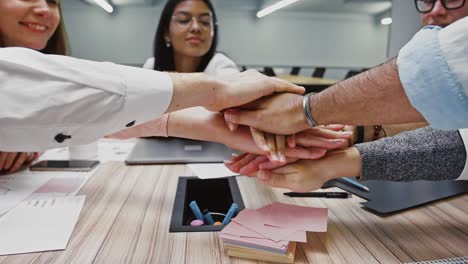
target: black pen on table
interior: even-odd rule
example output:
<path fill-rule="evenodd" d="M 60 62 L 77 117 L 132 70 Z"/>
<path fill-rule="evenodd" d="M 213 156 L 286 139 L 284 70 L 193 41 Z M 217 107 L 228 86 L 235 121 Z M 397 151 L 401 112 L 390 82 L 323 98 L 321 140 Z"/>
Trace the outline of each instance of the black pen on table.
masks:
<path fill-rule="evenodd" d="M 287 192 L 282 194 L 291 197 L 307 197 L 336 198 L 340 198 L 342 199 L 351 197 L 351 194 L 347 192 L 308 192 L 304 193 L 292 192 Z"/>

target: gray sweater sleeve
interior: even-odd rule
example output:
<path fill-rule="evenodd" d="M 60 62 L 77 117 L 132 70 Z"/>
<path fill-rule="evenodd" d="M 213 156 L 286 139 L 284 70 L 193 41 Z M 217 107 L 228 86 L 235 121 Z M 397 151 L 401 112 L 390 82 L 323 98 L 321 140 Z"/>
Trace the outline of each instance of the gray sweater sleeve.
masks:
<path fill-rule="evenodd" d="M 428 127 L 402 133 L 392 137 L 381 139 L 377 141 L 354 145 L 360 151 L 362 159 L 362 171 L 361 180 L 380 180 L 403 181 L 426 180 L 434 181 L 441 180 L 452 180 L 458 178 L 462 172 L 464 168 L 466 160 L 466 152 L 464 144 L 458 130 L 454 130 L 450 131 L 433 129 Z"/>

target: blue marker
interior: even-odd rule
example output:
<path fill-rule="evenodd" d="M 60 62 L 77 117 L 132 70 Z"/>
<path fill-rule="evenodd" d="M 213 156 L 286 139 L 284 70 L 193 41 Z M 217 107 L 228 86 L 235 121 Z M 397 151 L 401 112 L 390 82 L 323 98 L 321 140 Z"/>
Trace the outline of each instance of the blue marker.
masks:
<path fill-rule="evenodd" d="M 210 212 L 207 213 L 203 216 L 206 223 L 210 225 L 213 225 L 215 222 Z"/>
<path fill-rule="evenodd" d="M 232 203 L 232 204 L 225 217 L 222 222 L 223 225 L 227 225 L 230 221 L 233 216 L 237 211 L 238 209 L 238 205 L 236 203 Z"/>
<path fill-rule="evenodd" d="M 196 202 L 197 201 L 192 201 L 189 205 L 196 218 L 196 219 L 204 221 L 203 220 L 203 216 Z"/>
<path fill-rule="evenodd" d="M 350 185 L 363 190 L 367 192 L 371 191 L 370 190 L 368 187 L 356 181 L 346 177 L 342 177 L 338 179 L 344 182 L 349 184 Z"/>

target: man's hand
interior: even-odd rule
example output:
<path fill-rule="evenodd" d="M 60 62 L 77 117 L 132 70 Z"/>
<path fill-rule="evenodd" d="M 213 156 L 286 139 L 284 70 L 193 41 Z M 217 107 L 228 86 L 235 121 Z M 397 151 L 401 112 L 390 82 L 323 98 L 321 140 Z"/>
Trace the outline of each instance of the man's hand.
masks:
<path fill-rule="evenodd" d="M 226 121 L 231 123 L 244 125 L 256 128 L 263 131 L 275 134 L 288 135 L 297 133 L 310 127 L 309 126 L 304 116 L 302 102 L 303 96 L 297 94 L 285 93 L 274 94 L 243 106 L 229 109 L 224 112 Z"/>

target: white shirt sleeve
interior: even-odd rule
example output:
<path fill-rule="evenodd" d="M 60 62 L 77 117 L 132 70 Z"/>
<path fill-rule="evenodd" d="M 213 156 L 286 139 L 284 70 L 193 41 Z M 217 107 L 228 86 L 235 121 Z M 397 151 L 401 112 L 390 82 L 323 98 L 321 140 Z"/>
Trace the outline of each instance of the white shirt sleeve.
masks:
<path fill-rule="evenodd" d="M 468 54 L 468 16 L 444 28 L 433 26 L 426 26 L 415 35 L 412 40 L 401 49 L 397 58 L 399 76 L 405 92 L 412 105 L 422 114 L 432 127 L 440 129 L 451 129 L 468 128 L 468 62 L 467 58 Z"/>
<path fill-rule="evenodd" d="M 455 78 L 461 86 L 465 97 L 465 101 L 468 109 L 468 59 L 467 61 L 468 53 L 468 17 L 460 20 L 441 30 L 439 34 L 439 41 L 442 52 Z"/>
<path fill-rule="evenodd" d="M 148 58 L 145 63 L 144 62 L 143 68 L 148 69 L 154 70 L 152 69 L 154 69 L 155 59 L 154 57 L 150 57 L 152 58 Z"/>
<path fill-rule="evenodd" d="M 0 151 L 40 151 L 51 148 L 90 143 L 101 137 L 133 125 L 160 117 L 166 110 L 170 103 L 173 91 L 172 82 L 168 74 L 104 62 L 100 63 L 62 56 L 44 54 L 24 48 L 0 48 Z"/>
<path fill-rule="evenodd" d="M 236 64 L 230 59 L 228 57 L 221 53 L 216 53 L 212 59 L 211 59 L 206 68 L 204 72 L 205 73 L 211 76 L 215 76 L 231 74 L 238 73 L 239 71 Z"/>
<path fill-rule="evenodd" d="M 464 169 L 461 174 L 457 179 L 458 180 L 468 180 L 468 129 L 460 129 L 459 132 L 464 143 L 467 155 Z"/>

